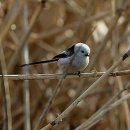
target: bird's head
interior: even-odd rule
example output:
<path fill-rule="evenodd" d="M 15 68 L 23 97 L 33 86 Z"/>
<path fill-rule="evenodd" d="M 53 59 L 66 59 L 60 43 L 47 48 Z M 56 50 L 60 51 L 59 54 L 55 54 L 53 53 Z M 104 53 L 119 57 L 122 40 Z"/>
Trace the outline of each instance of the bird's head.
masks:
<path fill-rule="evenodd" d="M 83 43 L 79 43 L 75 44 L 74 52 L 77 56 L 84 57 L 88 57 L 90 53 L 90 49 L 89 46 Z"/>

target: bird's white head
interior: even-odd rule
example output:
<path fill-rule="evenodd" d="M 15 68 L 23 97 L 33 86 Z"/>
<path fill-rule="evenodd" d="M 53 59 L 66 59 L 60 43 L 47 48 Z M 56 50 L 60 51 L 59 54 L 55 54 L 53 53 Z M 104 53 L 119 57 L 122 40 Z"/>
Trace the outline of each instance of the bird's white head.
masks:
<path fill-rule="evenodd" d="M 83 43 L 77 43 L 76 45 L 75 43 L 74 53 L 79 56 L 84 57 L 88 57 L 90 53 L 90 49 L 89 46 Z"/>

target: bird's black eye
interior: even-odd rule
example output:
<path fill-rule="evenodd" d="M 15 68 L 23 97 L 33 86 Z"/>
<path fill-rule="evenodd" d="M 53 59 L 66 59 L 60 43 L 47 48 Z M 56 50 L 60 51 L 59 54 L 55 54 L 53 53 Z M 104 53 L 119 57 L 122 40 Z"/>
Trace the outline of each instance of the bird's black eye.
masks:
<path fill-rule="evenodd" d="M 83 49 L 81 52 L 84 53 Z"/>

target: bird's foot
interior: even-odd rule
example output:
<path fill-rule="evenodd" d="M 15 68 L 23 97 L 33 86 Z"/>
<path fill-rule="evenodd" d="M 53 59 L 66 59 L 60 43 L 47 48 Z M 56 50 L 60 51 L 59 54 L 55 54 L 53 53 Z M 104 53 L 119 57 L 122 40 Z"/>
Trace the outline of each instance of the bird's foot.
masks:
<path fill-rule="evenodd" d="M 81 72 L 79 70 L 78 72 L 70 73 L 65 73 L 64 77 L 65 79 L 67 75 L 78 75 L 80 77 Z"/>
<path fill-rule="evenodd" d="M 80 77 L 81 72 L 80 71 L 72 73 L 74 75 L 78 75 Z"/>
<path fill-rule="evenodd" d="M 81 74 L 79 70 L 77 73 L 77 74 L 80 78 L 80 74 Z"/>

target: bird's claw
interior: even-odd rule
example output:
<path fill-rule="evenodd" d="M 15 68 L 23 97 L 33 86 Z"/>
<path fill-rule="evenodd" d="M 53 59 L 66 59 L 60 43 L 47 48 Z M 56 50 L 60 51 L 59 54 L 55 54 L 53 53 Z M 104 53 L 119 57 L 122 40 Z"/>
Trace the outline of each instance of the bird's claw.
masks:
<path fill-rule="evenodd" d="M 81 74 L 79 70 L 77 73 L 77 74 L 80 78 L 80 74 Z"/>

